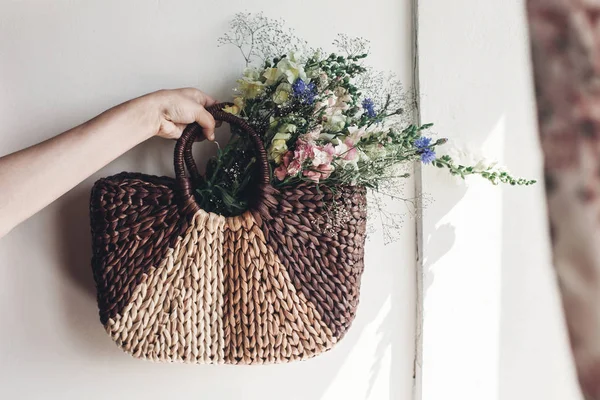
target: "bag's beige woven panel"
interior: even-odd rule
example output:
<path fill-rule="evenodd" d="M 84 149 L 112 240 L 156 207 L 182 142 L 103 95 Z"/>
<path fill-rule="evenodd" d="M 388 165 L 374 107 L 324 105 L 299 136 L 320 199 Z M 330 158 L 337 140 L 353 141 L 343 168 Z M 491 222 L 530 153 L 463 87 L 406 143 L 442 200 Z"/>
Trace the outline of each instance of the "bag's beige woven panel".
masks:
<path fill-rule="evenodd" d="M 200 210 L 195 216 L 183 238 L 179 239 L 173 249 L 169 249 L 165 258 L 159 267 L 152 268 L 146 273 L 147 279 L 135 289 L 129 303 L 121 314 L 109 319 L 105 327 L 114 340 L 127 352 L 137 357 L 155 360 L 213 363 L 224 363 L 223 292 L 223 229 L 226 218 Z"/>
<path fill-rule="evenodd" d="M 117 344 L 133 356 L 153 360 L 210 363 L 276 363 L 309 358 L 331 348 L 336 340 L 331 330 L 322 320 L 314 305 L 294 287 L 288 272 L 274 253 L 267 247 L 264 235 L 250 212 L 238 217 L 226 218 L 200 210 L 196 214 L 184 236 L 178 240 L 159 266 L 150 268 L 144 275 L 144 282 L 137 286 L 123 312 L 109 319 L 105 327 Z"/>
<path fill-rule="evenodd" d="M 326 326 L 314 305 L 300 292 L 294 286 L 288 272 L 276 255 L 267 245 L 264 235 L 249 211 L 241 216 L 228 218 L 225 228 L 225 315 L 227 319 L 225 323 L 225 354 L 228 363 L 276 363 L 307 359 L 331 348 L 336 340 L 330 328 Z"/>

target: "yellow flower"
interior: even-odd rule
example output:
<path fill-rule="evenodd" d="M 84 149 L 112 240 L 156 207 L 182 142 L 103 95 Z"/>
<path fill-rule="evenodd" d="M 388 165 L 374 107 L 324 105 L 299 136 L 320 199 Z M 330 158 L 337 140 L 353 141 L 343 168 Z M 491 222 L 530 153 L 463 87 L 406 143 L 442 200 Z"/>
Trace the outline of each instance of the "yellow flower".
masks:
<path fill-rule="evenodd" d="M 269 122 L 269 128 L 272 129 L 278 126 L 279 122 L 279 118 L 278 118 L 271 116 Z"/>
<path fill-rule="evenodd" d="M 256 97 L 261 94 L 264 89 L 264 84 L 258 81 L 255 81 L 248 78 L 243 78 L 238 80 L 239 86 L 238 88 L 245 98 L 252 99 Z"/>
<path fill-rule="evenodd" d="M 264 72 L 263 76 L 266 80 L 265 84 L 268 85 L 272 85 L 277 82 L 278 82 L 281 76 L 281 73 L 278 68 L 269 68 Z"/>
<path fill-rule="evenodd" d="M 260 77 L 260 73 L 257 68 L 251 67 L 249 67 L 244 70 L 243 76 L 248 79 L 254 81 L 258 81 Z"/>
<path fill-rule="evenodd" d="M 233 105 L 231 106 L 227 106 L 223 108 L 223 111 L 235 115 L 239 115 L 240 109 L 237 105 Z"/>
<path fill-rule="evenodd" d="M 297 128 L 294 124 L 284 124 L 279 130 L 279 132 L 275 134 L 272 140 L 271 145 L 269 149 L 269 159 L 275 161 L 275 163 L 280 164 L 282 155 L 286 153 L 288 149 L 287 144 L 287 140 L 291 139 L 291 133 L 295 132 Z"/>
<path fill-rule="evenodd" d="M 276 164 L 280 164 L 282 155 L 286 153 L 288 149 L 285 139 L 277 139 L 273 140 L 269 149 L 269 159 L 273 160 Z"/>
<path fill-rule="evenodd" d="M 284 126 L 283 124 L 282 131 L 284 132 L 295 133 L 297 130 L 297 126 L 292 124 L 285 124 Z"/>
<path fill-rule="evenodd" d="M 245 99 L 242 97 L 235 97 L 233 101 L 233 102 L 240 110 L 244 108 L 245 106 Z"/>
<path fill-rule="evenodd" d="M 281 83 L 277 88 L 273 98 L 273 101 L 277 104 L 281 104 L 285 103 L 289 100 L 290 94 L 292 90 L 292 86 L 290 84 L 286 83 Z"/>
<path fill-rule="evenodd" d="M 280 132 L 273 137 L 274 142 L 276 140 L 285 140 L 287 141 L 291 136 L 291 134 L 290 133 Z"/>

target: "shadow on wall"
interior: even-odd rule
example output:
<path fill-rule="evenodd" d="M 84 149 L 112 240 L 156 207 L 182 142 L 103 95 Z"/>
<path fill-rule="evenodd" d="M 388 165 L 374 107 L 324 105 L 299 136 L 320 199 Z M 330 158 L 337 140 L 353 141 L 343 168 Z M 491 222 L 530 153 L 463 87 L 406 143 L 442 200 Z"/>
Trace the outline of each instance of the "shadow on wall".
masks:
<path fill-rule="evenodd" d="M 439 260 L 452 249 L 456 239 L 455 227 L 451 224 L 447 223 L 436 227 L 437 221 L 439 221 L 465 196 L 467 189 L 464 184 L 448 183 L 446 181 L 447 185 L 443 200 L 444 201 L 436 202 L 424 210 L 427 216 L 423 223 L 423 232 L 430 232 L 423 239 L 423 247 L 427 249 L 427 253 L 423 255 L 423 274 L 424 278 L 422 290 L 423 290 L 423 299 L 426 298 L 427 292 L 434 282 L 435 278 L 435 274 L 432 268 L 435 264 Z M 423 193 L 424 197 L 429 194 Z"/>
<path fill-rule="evenodd" d="M 86 190 L 88 185 L 79 185 L 70 193 L 63 197 L 60 201 L 56 215 L 57 227 L 56 232 L 58 233 L 57 240 L 59 259 L 58 264 L 62 266 L 64 274 L 77 286 L 83 290 L 87 296 L 95 298 L 96 291 L 91 266 L 91 239 L 89 219 L 89 206 L 90 190 Z"/>

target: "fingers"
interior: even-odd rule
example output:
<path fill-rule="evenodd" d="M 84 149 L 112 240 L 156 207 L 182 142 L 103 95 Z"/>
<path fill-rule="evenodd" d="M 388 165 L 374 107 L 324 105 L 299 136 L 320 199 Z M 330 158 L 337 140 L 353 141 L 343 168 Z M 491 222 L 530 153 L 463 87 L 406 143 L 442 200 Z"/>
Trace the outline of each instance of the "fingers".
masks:
<path fill-rule="evenodd" d="M 206 94 L 204 94 L 205 98 L 205 102 L 204 106 L 211 106 L 217 104 L 217 101 L 210 96 Z"/>
<path fill-rule="evenodd" d="M 195 117 L 195 121 L 203 128 L 203 133 L 205 137 L 209 140 L 214 141 L 215 137 L 215 129 L 216 123 L 212 115 L 203 107 L 198 107 Z"/>
<path fill-rule="evenodd" d="M 159 129 L 156 133 L 158 136 L 177 139 L 188 124 L 195 122 L 199 124 L 202 129 L 204 137 L 212 141 L 215 139 L 215 127 L 221 125 L 214 120 L 214 117 L 204 108 L 217 103 L 216 100 L 197 89 L 193 88 L 184 88 L 157 92 L 156 96 L 160 96 L 160 113 L 162 122 Z"/>
<path fill-rule="evenodd" d="M 212 106 L 218 102 L 213 98 L 207 94 L 197 89 L 193 88 L 185 88 L 180 90 L 183 94 L 191 98 L 195 101 L 201 105 L 205 107 Z"/>
<path fill-rule="evenodd" d="M 187 124 L 178 123 L 174 123 L 174 124 L 176 131 L 176 135 L 174 135 L 175 138 L 179 138 L 180 137 L 187 126 Z"/>
<path fill-rule="evenodd" d="M 204 107 L 208 107 L 214 105 L 219 102 L 209 95 L 197 89 L 193 88 L 185 88 L 181 89 L 182 93 L 187 96 L 192 98 L 196 102 Z M 222 125 L 222 121 L 216 121 L 216 127 L 220 127 Z"/>

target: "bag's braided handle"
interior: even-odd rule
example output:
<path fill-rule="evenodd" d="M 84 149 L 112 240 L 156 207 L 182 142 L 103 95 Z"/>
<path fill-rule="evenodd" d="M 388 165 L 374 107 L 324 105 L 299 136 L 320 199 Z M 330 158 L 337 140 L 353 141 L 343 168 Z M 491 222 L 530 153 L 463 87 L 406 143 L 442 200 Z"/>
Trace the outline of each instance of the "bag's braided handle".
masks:
<path fill-rule="evenodd" d="M 174 163 L 176 179 L 181 191 L 184 208 L 191 207 L 193 212 L 197 211 L 199 208 L 194 198 L 193 191 L 194 182 L 199 182 L 202 178 L 198 170 L 192 154 L 192 146 L 195 141 L 202 133 L 202 128 L 196 123 L 192 123 L 186 127 L 181 136 L 176 143 L 174 155 Z M 246 121 L 230 113 L 223 111 L 223 107 L 233 105 L 229 103 L 220 103 L 206 108 L 207 111 L 212 114 L 215 120 L 226 122 L 239 128 L 250 137 L 254 145 L 258 162 L 258 169 L 257 174 L 259 187 L 270 184 L 270 170 L 266 151 L 261 138 Z M 186 174 L 186 166 L 189 172 L 190 178 Z"/>

